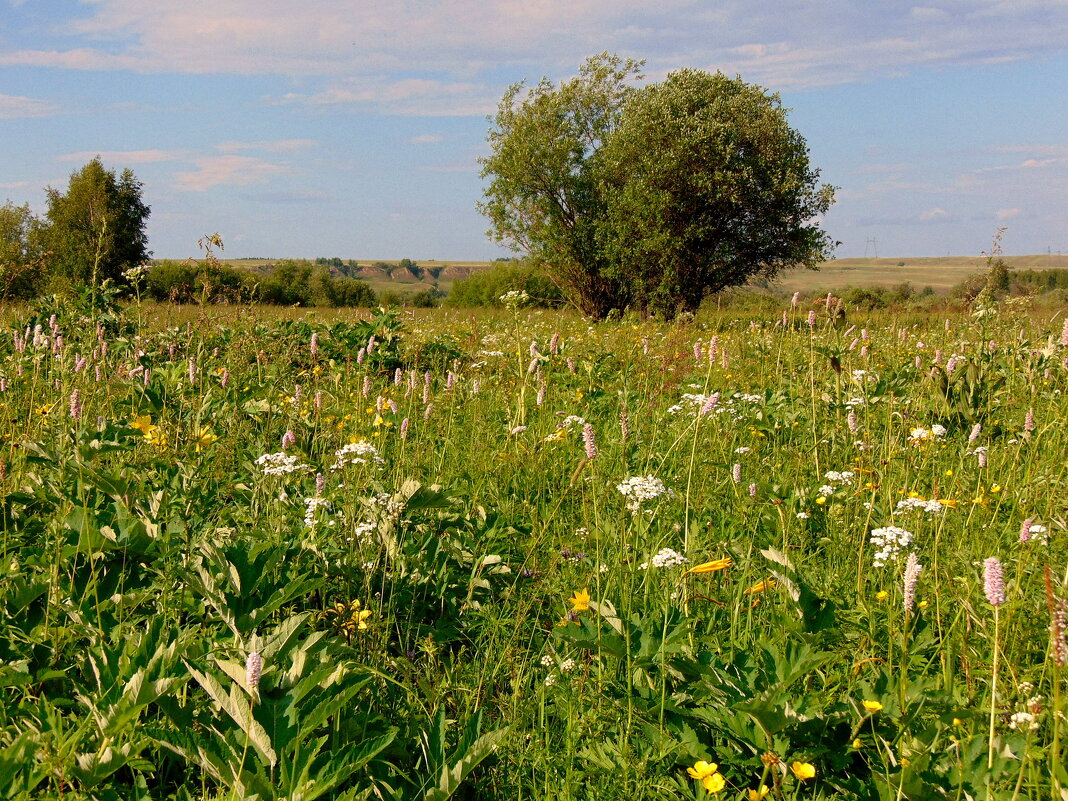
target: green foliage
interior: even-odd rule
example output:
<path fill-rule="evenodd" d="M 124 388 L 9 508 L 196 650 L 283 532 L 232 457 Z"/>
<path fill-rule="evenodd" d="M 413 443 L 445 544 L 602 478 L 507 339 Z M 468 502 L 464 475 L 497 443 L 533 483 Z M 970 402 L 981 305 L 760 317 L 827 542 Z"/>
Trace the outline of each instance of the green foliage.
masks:
<path fill-rule="evenodd" d="M 47 281 L 46 259 L 40 222 L 31 212 L 27 203 L 19 207 L 8 201 L 0 209 L 0 299 L 25 299 L 37 296 Z"/>
<path fill-rule="evenodd" d="M 738 79 L 689 69 L 672 72 L 663 82 L 643 87 L 625 101 L 619 123 L 601 149 L 607 218 L 599 236 L 629 287 L 631 302 L 642 311 L 671 315 L 678 309 L 694 311 L 706 294 L 744 283 L 754 276 L 771 278 L 787 267 L 813 267 L 828 257 L 834 244 L 813 220 L 827 211 L 834 199 L 831 187 L 818 184 L 819 170 L 810 169 L 806 142 L 788 123 L 778 97 Z"/>
<path fill-rule="evenodd" d="M 180 262 L 165 260 L 151 264 L 144 280 L 146 296 L 157 301 L 181 303 L 237 303 L 253 298 L 257 290 L 257 282 L 251 273 L 216 263 Z"/>
<path fill-rule="evenodd" d="M 142 185 L 128 168 L 118 176 L 103 167 L 100 158 L 95 158 L 79 170 L 72 173 L 65 193 L 53 188 L 48 189 L 47 227 L 45 240 L 51 253 L 49 266 L 56 275 L 74 284 L 97 286 L 107 279 L 120 286 L 125 283 L 123 273 L 142 264 L 149 256 L 145 227 L 150 210 L 142 198 Z"/>
<path fill-rule="evenodd" d="M 429 288 L 412 294 L 406 298 L 405 305 L 416 308 L 435 308 L 441 305 L 444 294 L 433 288 Z"/>
<path fill-rule="evenodd" d="M 313 314 L 268 308 L 167 310 L 118 301 L 110 286 L 46 299 L 0 337 L 0 796 L 20 801 L 307 799 L 606 801 L 752 798 L 764 784 L 768 799 L 1058 798 L 1066 784 L 1063 739 L 1068 687 L 1059 649 L 1068 547 L 1063 509 L 1068 387 L 1060 316 L 1033 316 L 1012 299 L 968 315 L 850 314 L 855 336 L 823 308 L 810 328 L 805 307 L 760 311 L 770 294 L 725 291 L 686 321 L 599 323 L 544 308 L 425 313 Z M 911 531 L 910 543 L 879 564 L 874 529 L 891 524 Z M 1004 563 L 1005 602 L 991 607 L 981 564 L 994 555 Z M 724 786 L 714 792 L 686 771 L 711 764 Z M 910 553 L 922 567 L 910 596 L 902 573 Z"/>
<path fill-rule="evenodd" d="M 555 86 L 547 79 L 528 89 L 522 84 L 512 85 L 501 100 L 488 139 L 493 154 L 482 160 L 482 178 L 490 180 L 480 211 L 490 219 L 493 239 L 530 255 L 536 265 L 544 265 L 553 281 L 566 293 L 569 301 L 585 314 L 601 317 L 628 301 L 599 239 L 607 201 L 601 190 L 596 155 L 618 125 L 622 105 L 634 89 L 628 83 L 640 75 L 641 62 L 604 54 L 588 59 L 580 68 L 579 77 Z"/>
<path fill-rule="evenodd" d="M 305 260 L 285 259 L 273 265 L 267 277 L 256 282 L 257 300 L 268 304 L 285 305 L 344 307 L 356 306 L 369 307 L 375 305 L 377 301 L 374 291 L 364 282 L 347 276 L 333 276 L 327 268 Z"/>
<path fill-rule="evenodd" d="M 521 291 L 529 295 L 531 305 L 549 308 L 561 306 L 564 301 L 561 291 L 555 286 L 542 269 L 526 262 L 496 261 L 488 271 L 475 273 L 466 278 L 454 282 L 444 305 L 451 307 L 470 307 L 501 306 L 500 297 L 510 291 Z"/>
<path fill-rule="evenodd" d="M 604 54 L 586 60 L 578 77 L 555 86 L 546 79 L 528 90 L 520 83 L 510 88 L 502 100 L 488 139 L 493 154 L 482 161 L 484 178 L 490 179 L 480 210 L 490 219 L 495 240 L 530 254 L 582 313 L 598 318 L 631 305 L 641 312 L 672 316 L 680 310 L 694 311 L 706 295 L 756 276 L 772 277 L 787 266 L 813 266 L 828 255 L 834 244 L 812 219 L 829 209 L 834 193 L 809 166 L 805 140 L 789 126 L 777 96 L 738 80 L 687 69 L 670 74 L 664 82 L 636 89 L 629 83 L 639 76 L 640 63 Z"/>

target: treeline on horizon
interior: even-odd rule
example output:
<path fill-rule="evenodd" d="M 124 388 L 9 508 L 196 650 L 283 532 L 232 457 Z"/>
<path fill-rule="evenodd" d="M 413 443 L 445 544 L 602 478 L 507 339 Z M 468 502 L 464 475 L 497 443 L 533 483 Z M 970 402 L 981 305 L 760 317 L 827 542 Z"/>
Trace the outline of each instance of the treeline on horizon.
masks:
<path fill-rule="evenodd" d="M 202 261 L 155 260 L 145 263 L 124 288 L 128 295 L 163 303 L 194 304 L 256 304 L 332 308 L 385 306 L 471 308 L 501 306 L 500 297 L 509 291 L 525 291 L 533 307 L 558 308 L 567 305 L 563 294 L 542 268 L 521 259 L 497 259 L 487 269 L 453 281 L 447 293 L 436 287 L 443 267 L 424 268 L 408 258 L 395 262 L 374 262 L 371 266 L 389 276 L 401 269 L 418 280 L 433 282 L 434 286 L 406 292 L 399 288 L 377 292 L 361 274 L 362 266 L 354 260 L 321 257 L 314 259 L 283 259 L 258 267 L 234 266 L 213 258 Z M 985 287 L 1002 296 L 1040 296 L 1052 302 L 1068 302 L 1068 269 L 1014 270 L 997 267 L 970 275 L 944 295 L 938 295 L 929 287 L 917 287 L 908 281 L 895 286 L 846 286 L 833 290 L 848 308 L 866 311 L 903 307 L 918 309 L 972 302 Z M 709 301 L 721 307 L 778 310 L 789 293 L 762 282 L 754 285 L 727 290 Z M 36 291 L 5 294 L 9 299 L 27 299 L 65 289 L 55 282 L 23 283 Z M 824 291 L 802 292 L 804 298 L 824 297 Z"/>
<path fill-rule="evenodd" d="M 563 294 L 542 268 L 520 259 L 496 259 L 488 269 L 454 281 L 447 293 L 434 287 L 406 293 L 396 288 L 377 293 L 365 279 L 356 277 L 361 267 L 353 260 L 343 261 L 337 258 L 318 258 L 314 260 L 285 259 L 266 266 L 263 272 L 219 263 L 160 261 L 150 265 L 143 284 L 143 295 L 159 302 L 196 303 L 256 303 L 327 307 L 369 307 L 394 305 L 421 308 L 441 306 L 452 308 L 500 307 L 500 297 L 510 291 L 524 291 L 534 307 L 557 308 L 567 305 Z M 938 296 L 933 289 L 906 282 L 892 286 L 845 286 L 834 290 L 848 308 L 867 311 L 898 307 L 921 308 L 972 302 L 985 288 L 999 296 L 1040 296 L 1055 302 L 1068 302 L 1068 269 L 1010 270 L 999 264 L 965 278 L 946 294 Z M 719 305 L 777 309 L 790 294 L 771 285 L 756 285 L 728 290 L 711 300 Z M 422 268 L 410 259 L 392 263 L 376 262 L 373 266 L 387 273 L 404 268 L 417 278 L 437 280 L 440 268 Z M 802 297 L 825 297 L 825 291 L 802 292 Z"/>

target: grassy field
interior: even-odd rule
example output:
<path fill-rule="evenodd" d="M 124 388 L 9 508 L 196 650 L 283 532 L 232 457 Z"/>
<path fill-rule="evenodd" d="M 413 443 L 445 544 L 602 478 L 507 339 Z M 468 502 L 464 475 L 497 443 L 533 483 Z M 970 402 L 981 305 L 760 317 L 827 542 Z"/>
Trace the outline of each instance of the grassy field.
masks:
<path fill-rule="evenodd" d="M 869 287 L 893 287 L 909 281 L 918 291 L 929 285 L 937 294 L 944 294 L 969 276 L 988 269 L 986 257 L 864 258 L 837 259 L 822 264 L 819 271 L 794 270 L 784 273 L 772 284 L 773 288 L 786 292 L 815 293 L 841 289 L 852 286 Z M 448 293 L 453 281 L 490 268 L 490 262 L 466 261 L 433 261 L 419 262 L 420 267 L 441 272 L 436 279 L 427 274 L 421 277 L 402 272 L 389 275 L 372 267 L 377 262 L 360 260 L 358 264 L 365 270 L 362 276 L 376 293 L 391 292 L 406 294 L 432 288 Z M 1007 256 L 1003 259 L 1011 269 L 1068 269 L 1068 255 L 1035 255 L 1031 256 Z M 261 270 L 273 262 L 266 260 L 246 260 L 225 261 L 230 266 Z"/>
<path fill-rule="evenodd" d="M 348 799 L 510 801 L 762 799 L 1060 799 L 1068 797 L 1064 752 L 1068 611 L 1068 328 L 1061 315 L 1033 318 L 1017 300 L 970 315 L 853 316 L 847 329 L 823 306 L 764 318 L 709 314 L 678 326 L 633 320 L 594 324 L 568 313 L 524 309 L 388 312 L 147 306 L 89 309 L 67 300 L 49 308 L 9 310 L 0 349 L 0 798 L 37 799 Z"/>
<path fill-rule="evenodd" d="M 774 285 L 786 291 L 818 292 L 839 289 L 850 286 L 871 287 L 877 286 L 892 287 L 909 281 L 919 290 L 929 285 L 937 294 L 943 294 L 971 275 L 988 271 L 987 260 L 982 257 L 944 257 L 936 258 L 839 259 L 824 263 L 818 271 L 796 270 L 783 274 Z M 1008 256 L 1003 258 L 1010 269 L 1033 270 L 1068 269 L 1068 256 L 1041 256 Z"/>

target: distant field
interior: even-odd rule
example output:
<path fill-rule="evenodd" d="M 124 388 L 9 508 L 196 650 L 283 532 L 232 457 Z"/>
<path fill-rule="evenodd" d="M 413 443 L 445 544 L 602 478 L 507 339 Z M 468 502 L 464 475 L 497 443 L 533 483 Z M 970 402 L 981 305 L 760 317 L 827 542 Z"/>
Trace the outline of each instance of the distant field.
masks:
<path fill-rule="evenodd" d="M 969 275 L 987 270 L 985 257 L 942 257 L 930 258 L 839 259 L 824 263 L 818 271 L 793 270 L 783 274 L 774 286 L 791 292 L 804 291 L 830 290 L 850 286 L 894 286 L 908 281 L 919 289 L 929 286 L 938 293 L 945 293 Z M 1068 255 L 1038 255 L 1034 256 L 1005 256 L 1004 260 L 1010 268 L 1043 270 L 1054 269 L 1068 269 Z"/>
<path fill-rule="evenodd" d="M 422 275 L 399 269 L 389 273 L 373 266 L 377 264 L 399 264 L 397 260 L 356 259 L 356 263 L 362 269 L 359 278 L 366 281 L 377 294 L 389 291 L 410 294 L 433 288 L 448 294 L 454 281 L 468 276 L 472 273 L 488 270 L 492 262 L 484 261 L 420 261 L 416 263 L 422 270 Z M 260 272 L 281 259 L 224 259 L 220 262 L 232 267 Z"/>
<path fill-rule="evenodd" d="M 936 293 L 945 293 L 968 276 L 987 269 L 986 257 L 949 256 L 945 257 L 899 258 L 845 258 L 824 262 L 819 271 L 791 270 L 781 275 L 772 287 L 788 292 L 810 292 L 834 290 L 850 286 L 878 286 L 891 287 L 909 281 L 919 290 L 929 285 Z M 432 288 L 448 293 L 454 281 L 491 268 L 488 261 L 421 261 L 417 263 L 424 271 L 421 276 L 400 269 L 390 274 L 373 266 L 377 263 L 397 264 L 389 261 L 360 259 L 356 261 L 362 269 L 360 277 L 368 282 L 375 292 L 393 291 L 406 294 Z M 1043 255 L 1005 256 L 1005 261 L 1012 269 L 1068 269 L 1068 255 Z M 267 259 L 235 259 L 223 261 L 230 266 L 260 271 L 275 261 Z"/>

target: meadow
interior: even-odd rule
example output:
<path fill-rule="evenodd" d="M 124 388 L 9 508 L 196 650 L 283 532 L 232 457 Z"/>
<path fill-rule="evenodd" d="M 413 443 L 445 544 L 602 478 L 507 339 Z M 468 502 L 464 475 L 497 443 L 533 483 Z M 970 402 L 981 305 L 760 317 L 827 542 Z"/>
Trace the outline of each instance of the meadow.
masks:
<path fill-rule="evenodd" d="M 978 304 L 966 314 L 838 316 L 834 299 L 758 316 L 708 312 L 673 324 L 632 319 L 592 324 L 567 312 L 531 310 L 515 295 L 504 310 L 317 312 L 52 300 L 8 312 L 0 345 L 0 797 L 7 799 L 392 799 L 1068 799 L 1064 747 L 1068 654 L 1068 431 L 1068 326 L 1063 311 L 1033 311 L 1025 300 Z"/>

